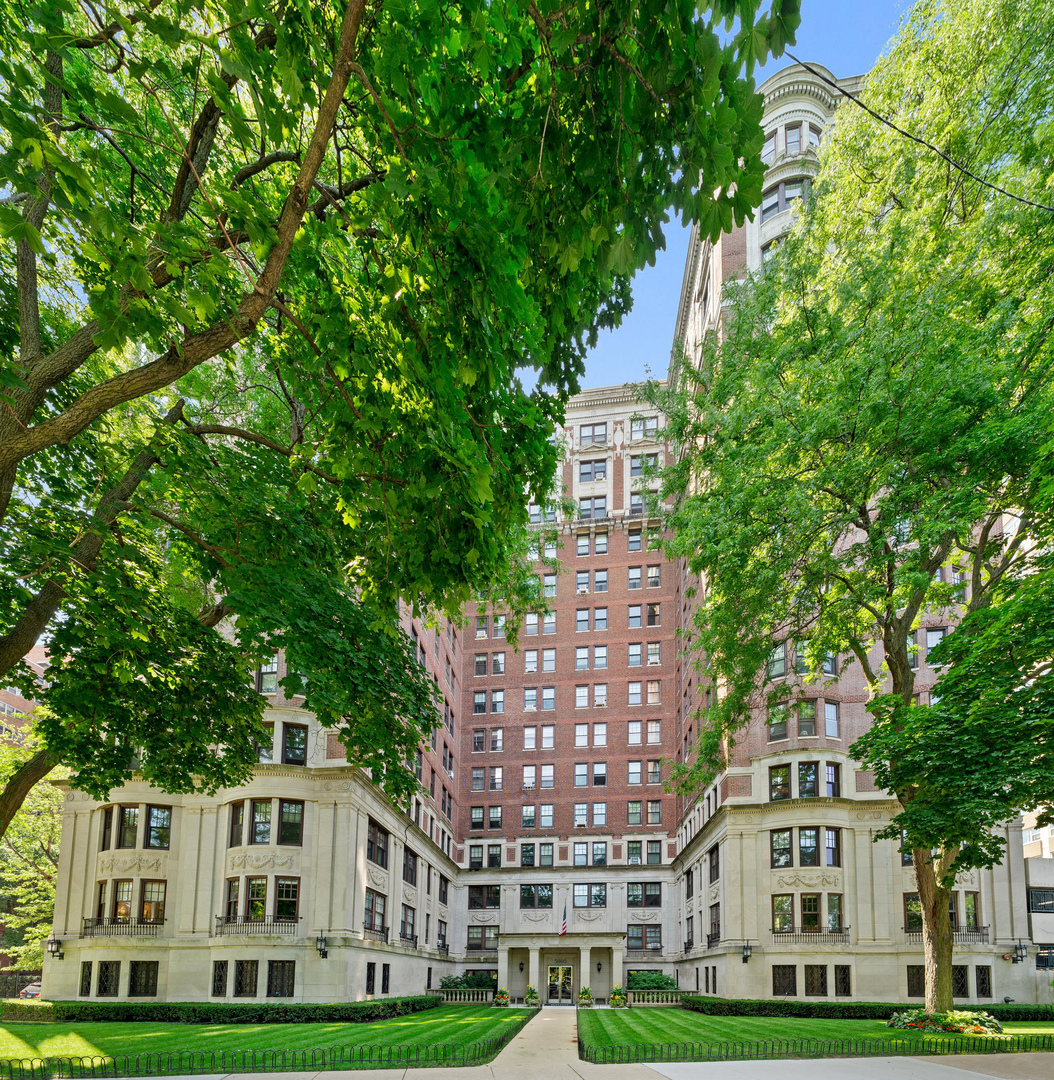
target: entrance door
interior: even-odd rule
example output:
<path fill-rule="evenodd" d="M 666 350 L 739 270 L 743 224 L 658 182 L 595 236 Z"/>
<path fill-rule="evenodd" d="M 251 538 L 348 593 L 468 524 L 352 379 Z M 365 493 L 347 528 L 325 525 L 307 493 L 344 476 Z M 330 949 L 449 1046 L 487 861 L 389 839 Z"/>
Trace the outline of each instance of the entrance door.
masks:
<path fill-rule="evenodd" d="M 548 966 L 548 1005 L 570 1005 L 572 1001 L 572 968 L 568 966 Z"/>

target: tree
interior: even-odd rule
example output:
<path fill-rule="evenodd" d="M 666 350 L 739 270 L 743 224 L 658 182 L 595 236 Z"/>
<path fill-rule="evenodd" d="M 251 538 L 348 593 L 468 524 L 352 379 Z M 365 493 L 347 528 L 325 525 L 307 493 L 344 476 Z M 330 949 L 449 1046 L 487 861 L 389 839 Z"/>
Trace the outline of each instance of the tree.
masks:
<path fill-rule="evenodd" d="M 661 247 L 668 207 L 698 217 L 710 233 L 741 219 L 760 194 L 760 106 L 748 71 L 783 46 L 798 21 L 796 0 L 759 5 L 721 0 L 703 15 L 689 2 L 562 6 L 414 0 L 341 6 L 153 0 L 134 8 L 59 3 L 4 6 L 0 32 L 1 232 L 18 290 L 0 321 L 2 341 L 17 324 L 17 354 L 0 366 L 1 675 L 28 680 L 18 661 L 46 629 L 53 634 L 44 749 L 9 778 L 0 802 L 1 831 L 31 785 L 61 757 L 98 794 L 138 763 L 145 777 L 172 790 L 237 782 L 250 766 L 260 703 L 244 690 L 244 672 L 267 648 L 285 646 L 323 723 L 342 723 L 349 752 L 399 795 L 413 784 L 400 755 L 435 719 L 393 624 L 396 598 L 450 612 L 471 596 L 508 587 L 514 610 L 526 584 L 504 543 L 548 485 L 556 457 L 547 437 L 580 373 L 585 343 L 627 310 L 629 276 Z M 337 685 L 337 662 L 360 665 L 361 690 Z M 536 370 L 543 388 L 528 393 L 515 373 Z"/>
<path fill-rule="evenodd" d="M 870 687 L 871 735 L 854 747 L 904 807 L 883 836 L 908 835 L 922 907 L 928 1010 L 951 1008 L 951 935 L 947 895 L 957 872 L 998 859 L 1001 846 L 984 828 L 1019 802 L 1050 796 L 1050 784 L 1024 732 L 1048 737 L 1048 706 L 1026 707 L 1011 722 L 1004 709 L 1051 635 L 1037 636 L 1035 654 L 1007 656 L 1008 634 L 1050 620 L 1050 607 L 1004 607 L 997 598 L 1041 596 L 1034 566 L 1039 484 L 1052 404 L 1051 344 L 1054 214 L 1043 206 L 1051 200 L 1054 11 L 1042 3 L 944 4 L 922 0 L 867 80 L 864 101 L 877 113 L 941 149 L 946 159 L 845 102 L 824 152 L 812 200 L 763 278 L 732 289 L 723 342 L 708 342 L 682 366 L 679 388 L 659 399 L 685 452 L 665 480 L 665 494 L 673 499 L 671 555 L 684 557 L 702 579 L 694 630 L 703 676 L 718 688 L 718 700 L 701 712 L 698 756 L 680 775 L 690 786 L 706 782 L 726 760 L 736 732 L 760 706 L 786 703 L 793 690 L 773 689 L 763 676 L 774 644 L 789 639 L 805 642 L 809 680 L 820 678 L 825 655 L 847 653 Z M 912 634 L 925 611 L 965 621 L 947 644 L 949 693 L 932 712 L 913 706 Z M 952 759 L 958 784 L 966 772 L 979 786 L 942 808 Z M 998 673 L 986 662 L 999 653 L 1004 663 Z"/>

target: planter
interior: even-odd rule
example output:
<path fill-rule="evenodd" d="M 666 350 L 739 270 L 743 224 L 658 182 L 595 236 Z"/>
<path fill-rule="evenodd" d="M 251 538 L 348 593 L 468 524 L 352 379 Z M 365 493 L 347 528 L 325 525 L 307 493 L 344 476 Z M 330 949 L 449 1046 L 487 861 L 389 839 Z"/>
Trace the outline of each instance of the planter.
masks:
<path fill-rule="evenodd" d="M 493 1007 L 505 1008 L 509 1007 L 509 996 L 507 990 L 503 989 L 499 989 L 495 994 L 493 1002 Z"/>

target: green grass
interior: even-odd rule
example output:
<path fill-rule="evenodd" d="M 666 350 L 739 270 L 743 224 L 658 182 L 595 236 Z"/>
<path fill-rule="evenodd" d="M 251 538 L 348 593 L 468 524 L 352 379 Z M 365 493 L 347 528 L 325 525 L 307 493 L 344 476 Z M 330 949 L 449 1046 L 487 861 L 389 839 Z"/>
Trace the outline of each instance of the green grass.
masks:
<path fill-rule="evenodd" d="M 326 1048 L 349 1044 L 357 1046 L 422 1045 L 465 1045 L 500 1035 L 524 1015 L 522 1009 L 495 1009 L 491 1007 L 445 1006 L 406 1016 L 370 1023 L 236 1025 L 213 1025 L 89 1022 L 37 1024 L 10 1023 L 0 1026 L 0 1059 L 159 1053 L 171 1051 L 259 1051 Z"/>
<path fill-rule="evenodd" d="M 889 1040 L 921 1037 L 929 1040 L 949 1036 L 923 1035 L 888 1028 L 882 1020 L 843 1020 L 767 1017 L 712 1016 L 674 1008 L 635 1007 L 629 1010 L 612 1010 L 578 1011 L 580 1036 L 587 1046 L 602 1047 L 640 1043 L 657 1043 L 700 1042 L 707 1043 L 802 1039 L 834 1040 L 863 1038 Z M 1005 1033 L 1016 1035 L 1054 1035 L 1054 1022 L 1005 1022 L 1003 1026 Z"/>

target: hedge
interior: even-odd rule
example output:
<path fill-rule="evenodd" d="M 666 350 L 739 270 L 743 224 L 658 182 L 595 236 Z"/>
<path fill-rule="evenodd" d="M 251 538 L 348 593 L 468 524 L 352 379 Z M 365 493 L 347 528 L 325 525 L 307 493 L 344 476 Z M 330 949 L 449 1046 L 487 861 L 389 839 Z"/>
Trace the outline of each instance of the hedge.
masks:
<path fill-rule="evenodd" d="M 213 1024 L 329 1023 L 338 1022 L 366 1023 L 434 1008 L 444 1004 L 437 994 L 361 1002 L 313 1004 L 270 1002 L 239 1003 L 219 1002 L 110 1002 L 91 1000 L 46 1001 L 10 999 L 2 1001 L 0 1020 L 7 1022 L 31 1021 L 44 1022 L 92 1022 L 96 1021 Z"/>
<path fill-rule="evenodd" d="M 919 1006 L 916 1004 L 905 1004 L 870 1002 L 808 1001 L 788 999 L 728 999 L 717 997 L 683 995 L 680 1007 L 708 1015 L 789 1017 L 839 1019 L 889 1019 L 895 1012 Z M 987 1012 L 998 1020 L 1017 1021 L 1054 1021 L 1054 1005 L 993 1003 L 980 1005 L 956 1005 L 957 1009 L 974 1009 Z"/>

